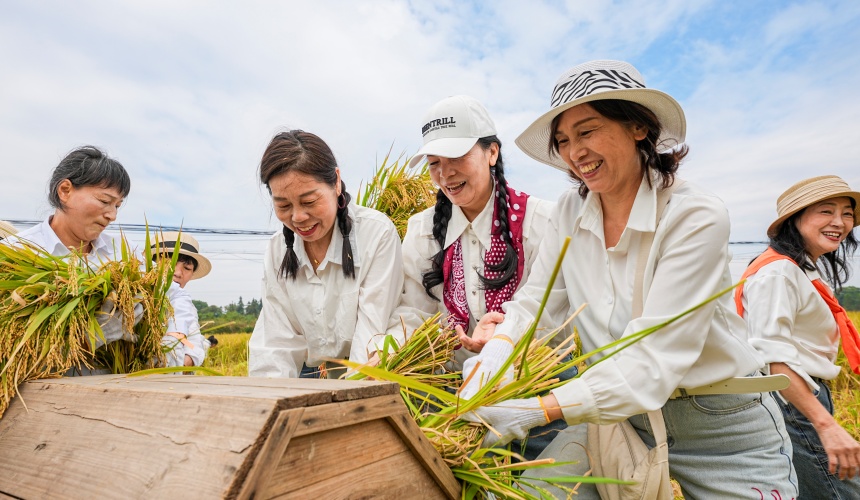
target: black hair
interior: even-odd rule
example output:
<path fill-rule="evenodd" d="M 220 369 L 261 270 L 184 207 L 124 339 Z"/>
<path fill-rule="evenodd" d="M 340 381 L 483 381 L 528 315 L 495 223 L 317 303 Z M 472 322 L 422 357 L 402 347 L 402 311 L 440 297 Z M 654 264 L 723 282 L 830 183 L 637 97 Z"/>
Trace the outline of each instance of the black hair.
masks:
<path fill-rule="evenodd" d="M 190 263 L 193 267 L 193 271 L 196 271 L 198 267 L 198 261 L 194 258 L 188 255 L 184 254 L 179 254 L 177 258 L 177 263 L 183 262 L 184 263 Z"/>
<path fill-rule="evenodd" d="M 501 147 L 501 141 L 495 135 L 478 139 L 477 143 L 486 151 L 495 143 L 499 149 L 498 156 L 495 165 L 489 168 L 495 178 L 496 192 L 496 198 L 495 205 L 500 225 L 493 228 L 493 234 L 500 234 L 506 246 L 504 256 L 497 265 L 485 264 L 485 268 L 491 271 L 501 273 L 499 277 L 490 279 L 483 275 L 479 274 L 479 278 L 484 289 L 495 290 L 503 288 L 511 279 L 515 278 L 518 265 L 518 256 L 512 240 L 508 223 L 508 211 L 507 184 L 504 174 L 504 168 Z M 428 295 L 438 301 L 440 299 L 431 292 L 432 288 L 444 282 L 443 265 L 446 248 L 444 247 L 447 230 L 447 224 L 451 217 L 452 203 L 440 188 L 436 194 L 437 200 L 433 220 L 433 236 L 441 249 L 431 258 L 431 268 L 422 274 L 422 283 Z"/>
<path fill-rule="evenodd" d="M 813 271 L 817 269 L 816 264 L 811 259 L 806 250 L 805 242 L 797 226 L 797 222 L 808 207 L 791 216 L 783 222 L 775 236 L 770 238 L 769 244 L 775 251 L 790 258 L 806 271 Z M 821 266 L 826 280 L 830 283 L 834 293 L 839 293 L 850 276 L 850 267 L 849 262 L 859 243 L 851 230 L 835 251 L 823 254 L 818 262 Z M 851 202 L 853 209 L 855 203 L 852 198 Z"/>
<path fill-rule="evenodd" d="M 83 146 L 71 152 L 63 158 L 53 172 L 48 186 L 48 199 L 52 207 L 61 210 L 65 208 L 59 197 L 59 186 L 67 178 L 75 188 L 91 186 L 116 189 L 123 199 L 127 197 L 131 187 L 129 175 L 125 169 L 118 161 L 111 158 L 94 146 Z"/>
<path fill-rule="evenodd" d="M 334 187 L 337 182 L 337 164 L 333 152 L 323 140 L 314 134 L 300 130 L 291 130 L 275 135 L 265 150 L 261 161 L 259 174 L 261 183 L 265 184 L 271 193 L 269 182 L 273 177 L 293 171 L 310 176 L 318 181 Z M 352 196 L 347 192 L 345 183 L 341 180 L 341 193 L 338 198 L 338 207 L 336 215 L 337 224 L 343 238 L 342 257 L 344 276 L 355 279 L 353 256 L 349 235 L 352 229 L 352 222 L 348 213 L 348 205 Z M 284 224 L 283 233 L 287 249 L 279 271 L 281 275 L 295 280 L 298 268 L 298 259 L 293 248 L 295 241 L 295 233 Z"/>
<path fill-rule="evenodd" d="M 601 115 L 629 127 L 640 126 L 646 129 L 646 137 L 636 142 L 637 148 L 642 159 L 641 164 L 643 174 L 650 169 L 657 171 L 662 177 L 662 188 L 667 188 L 673 184 L 675 174 L 682 160 L 689 153 L 689 148 L 685 145 L 657 143 L 662 130 L 662 125 L 656 115 L 648 108 L 640 104 L 630 101 L 615 99 L 593 101 L 586 103 Z M 558 157 L 558 143 L 554 135 L 562 114 L 558 114 L 551 123 L 548 150 L 550 156 Z M 575 176 L 572 170 L 567 171 L 573 181 L 579 185 L 578 190 L 580 196 L 584 198 L 589 191 L 585 183 Z M 660 147 L 668 147 L 673 148 L 663 153 L 657 153 Z M 651 179 L 649 174 L 646 179 L 651 188 Z"/>

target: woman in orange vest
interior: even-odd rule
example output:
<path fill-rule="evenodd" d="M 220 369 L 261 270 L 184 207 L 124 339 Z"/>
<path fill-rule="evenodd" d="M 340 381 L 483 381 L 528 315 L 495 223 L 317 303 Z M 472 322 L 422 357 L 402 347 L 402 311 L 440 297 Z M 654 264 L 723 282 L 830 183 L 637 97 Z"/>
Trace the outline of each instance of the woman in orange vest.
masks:
<path fill-rule="evenodd" d="M 860 192 L 854 192 L 839 176 L 827 175 L 798 182 L 782 194 L 777 201 L 778 218 L 768 228 L 770 247 L 752 262 L 744 274 L 745 283 L 736 289 L 736 306 L 749 325 L 750 341 L 763 356 L 772 374 L 783 373 L 791 378 L 791 385 L 780 393 L 779 401 L 792 442 L 801 498 L 819 498 L 834 499 L 860 498 L 860 444 L 834 420 L 829 381 L 837 377 L 841 368 L 835 364 L 841 337 L 843 349 L 854 373 L 860 373 L 860 351 L 857 331 L 821 276 L 837 291 L 848 279 L 848 261 L 859 243 L 851 231 L 860 221 Z"/>

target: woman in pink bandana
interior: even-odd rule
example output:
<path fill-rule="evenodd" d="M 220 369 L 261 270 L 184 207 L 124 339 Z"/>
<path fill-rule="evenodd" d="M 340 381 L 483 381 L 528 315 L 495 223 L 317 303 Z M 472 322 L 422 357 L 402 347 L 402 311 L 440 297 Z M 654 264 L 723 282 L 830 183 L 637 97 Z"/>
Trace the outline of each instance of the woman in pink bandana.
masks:
<path fill-rule="evenodd" d="M 405 282 L 400 304 L 391 321 L 389 332 L 400 337 L 403 331 L 410 333 L 428 317 L 438 312 L 446 316 L 449 325 L 461 331 L 473 331 L 477 320 L 487 313 L 501 313 L 501 307 L 526 279 L 554 204 L 527 195 L 510 187 L 505 179 L 501 147 L 493 121 L 482 104 L 471 96 L 451 96 L 432 105 L 421 124 L 424 144 L 409 164 L 415 165 L 427 158 L 433 182 L 439 187 L 436 206 L 411 217 L 403 244 Z M 457 370 L 465 360 L 474 355 L 465 341 L 464 348 L 457 351 L 454 364 Z"/>

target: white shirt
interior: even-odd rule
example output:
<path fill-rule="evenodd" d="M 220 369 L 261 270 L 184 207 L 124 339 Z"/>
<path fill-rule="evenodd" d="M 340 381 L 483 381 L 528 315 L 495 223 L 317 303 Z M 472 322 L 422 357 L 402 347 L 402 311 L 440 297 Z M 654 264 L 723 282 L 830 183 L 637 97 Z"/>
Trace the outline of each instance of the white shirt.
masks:
<path fill-rule="evenodd" d="M 169 288 L 167 294 L 168 299 L 174 311 L 173 316 L 168 319 L 167 332 L 177 332 L 185 334 L 191 345 L 187 345 L 172 336 L 165 335 L 162 340 L 162 345 L 173 347 L 167 354 L 168 366 L 184 366 L 184 356 L 189 355 L 192 359 L 195 367 L 202 365 L 205 358 L 205 351 L 208 343 L 200 331 L 197 309 L 193 304 L 191 296 L 187 291 L 174 282 Z"/>
<path fill-rule="evenodd" d="M 445 317 L 449 315 L 443 300 L 443 284 L 433 287 L 432 292 L 439 300 L 435 300 L 427 294 L 422 283 L 422 274 L 432 267 L 432 257 L 441 250 L 433 235 L 434 206 L 410 218 L 403 243 L 404 285 L 399 305 L 389 326 L 389 333 L 402 339 L 404 323 L 409 334 L 419 327 L 425 319 L 439 312 Z M 481 213 L 470 223 L 459 207 L 453 205 L 445 240 L 445 249 L 460 238 L 465 274 L 466 297 L 470 313 L 469 332 L 473 331 L 477 321 L 487 312 L 484 292 L 478 273 L 483 273 L 483 257 L 491 245 L 491 228 L 495 197 L 491 197 Z M 525 261 L 519 287 L 526 282 L 555 203 L 530 196 L 527 201 L 523 229 L 523 252 Z M 465 349 L 459 349 L 454 356 L 459 363 L 474 354 Z"/>
<path fill-rule="evenodd" d="M 811 377 L 832 380 L 838 376 L 841 368 L 835 364 L 840 340 L 838 326 L 829 307 L 812 284 L 812 280 L 821 278 L 816 271 L 805 272 L 791 261 L 779 260 L 764 266 L 746 280 L 743 291 L 744 316 L 748 325 L 751 343 L 762 355 L 765 363 L 784 363 L 805 380 L 813 392 L 820 389 Z"/>
<path fill-rule="evenodd" d="M 21 231 L 15 235 L 9 237 L 6 242 L 13 245 L 16 240 L 25 241 L 38 246 L 44 249 L 53 256 L 64 257 L 72 252 L 63 244 L 50 225 L 51 216 L 45 220 L 30 228 Z M 114 238 L 103 231 L 97 239 L 92 242 L 92 249 L 88 256 L 96 261 L 89 264 L 96 266 L 102 262 L 115 259 L 115 252 L 121 252 L 120 246 L 114 247 Z"/>
<path fill-rule="evenodd" d="M 349 212 L 354 224 L 350 236 L 354 259 L 356 279 L 345 277 L 342 268 L 342 236 L 336 226 L 327 252 L 315 274 L 300 238 L 296 237 L 294 248 L 299 264 L 295 280 L 279 276 L 280 265 L 287 249 L 282 232 L 278 232 L 271 238 L 264 261 L 262 309 L 249 343 L 249 376 L 298 377 L 303 363 L 316 367 L 328 358 L 345 358 L 362 363 L 368 361 L 368 352 L 381 347 L 388 321 L 397 303 L 403 280 L 402 262 L 399 237 L 393 224 L 383 213 L 350 203 Z"/>
<path fill-rule="evenodd" d="M 728 266 L 729 217 L 720 199 L 686 182 L 673 192 L 654 237 L 645 268 L 642 316 L 632 321 L 632 290 L 640 241 L 644 231 L 653 231 L 656 223 L 656 195 L 643 179 L 626 226 L 615 248 L 605 249 L 600 196 L 590 192 L 584 201 L 574 188 L 562 195 L 554 212 L 528 282 L 505 306 L 506 320 L 495 331 L 519 340 L 534 317 L 566 236 L 572 240 L 541 322 L 556 326 L 584 302 L 589 304 L 575 321 L 585 353 L 630 334 L 658 324 L 698 304 L 732 284 Z M 560 403 L 566 419 L 571 425 L 579 422 L 610 423 L 662 407 L 676 388 L 696 387 L 736 376 L 745 376 L 762 367 L 763 362 L 748 342 L 744 321 L 735 313 L 731 294 L 727 294 L 591 368 L 580 377 L 553 391 Z"/>

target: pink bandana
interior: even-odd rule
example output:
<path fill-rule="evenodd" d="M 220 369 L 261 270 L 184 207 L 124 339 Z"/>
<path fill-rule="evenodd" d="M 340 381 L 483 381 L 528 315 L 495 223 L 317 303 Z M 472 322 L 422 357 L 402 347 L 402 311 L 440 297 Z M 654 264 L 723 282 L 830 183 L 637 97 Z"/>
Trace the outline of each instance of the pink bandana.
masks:
<path fill-rule="evenodd" d="M 468 330 L 470 312 L 466 298 L 465 275 L 461 243 L 459 237 L 446 251 L 443 266 L 443 295 L 444 303 L 450 315 L 448 320 L 450 328 L 459 325 Z M 522 276 L 524 265 L 523 236 L 523 223 L 528 195 L 507 187 L 508 209 L 508 227 L 518 259 L 516 274 L 504 287 L 496 290 L 485 290 L 486 311 L 502 312 L 502 303 L 510 300 L 516 290 Z M 486 266 L 498 263 L 503 259 L 506 246 L 502 237 L 496 206 L 494 204 L 493 225 L 490 249 L 484 254 L 485 276 L 490 279 L 497 278 L 502 273 L 490 271 Z"/>

